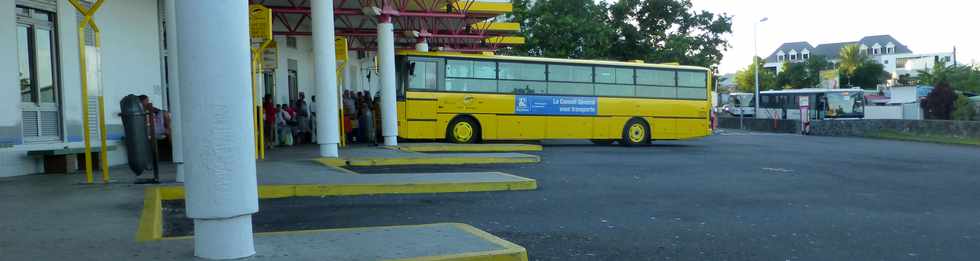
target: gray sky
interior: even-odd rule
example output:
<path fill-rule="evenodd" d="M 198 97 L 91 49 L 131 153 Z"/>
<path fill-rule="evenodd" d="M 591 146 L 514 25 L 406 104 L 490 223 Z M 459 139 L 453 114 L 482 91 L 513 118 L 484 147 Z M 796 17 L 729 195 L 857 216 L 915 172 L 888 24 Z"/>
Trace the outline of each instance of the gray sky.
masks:
<path fill-rule="evenodd" d="M 783 42 L 807 41 L 814 45 L 831 42 L 857 41 L 863 36 L 885 34 L 890 34 L 917 53 L 952 52 L 953 46 L 957 46 L 959 63 L 980 63 L 980 31 L 975 29 L 980 23 L 980 2 L 969 0 L 938 0 L 920 1 L 898 0 L 741 0 L 692 0 L 695 9 L 734 15 L 734 33 L 729 38 L 732 47 L 726 53 L 720 67 L 721 73 L 732 73 L 749 64 L 753 53 L 753 23 L 764 17 L 768 17 L 769 21 L 759 25 L 759 56 L 766 56 Z"/>

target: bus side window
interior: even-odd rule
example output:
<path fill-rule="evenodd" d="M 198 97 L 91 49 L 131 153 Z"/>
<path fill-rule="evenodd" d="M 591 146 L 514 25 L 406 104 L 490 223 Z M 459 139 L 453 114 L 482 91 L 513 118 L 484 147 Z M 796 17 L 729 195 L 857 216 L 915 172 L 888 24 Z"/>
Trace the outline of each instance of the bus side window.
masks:
<path fill-rule="evenodd" d="M 435 90 L 437 83 L 437 63 L 430 61 L 414 61 L 409 63 L 407 70 L 408 70 L 409 84 L 409 89 Z"/>

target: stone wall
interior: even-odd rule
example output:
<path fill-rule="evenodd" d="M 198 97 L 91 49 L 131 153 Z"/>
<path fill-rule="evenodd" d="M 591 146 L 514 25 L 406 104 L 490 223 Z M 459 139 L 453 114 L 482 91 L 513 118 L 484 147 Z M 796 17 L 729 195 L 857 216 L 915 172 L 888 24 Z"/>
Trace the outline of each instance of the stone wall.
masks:
<path fill-rule="evenodd" d="M 948 121 L 926 120 L 826 120 L 824 121 L 815 121 L 811 123 L 811 135 L 828 136 L 853 136 L 860 137 L 877 135 L 883 131 L 887 131 L 910 134 L 936 136 L 949 136 L 954 137 L 980 139 L 980 122 L 974 121 Z"/>

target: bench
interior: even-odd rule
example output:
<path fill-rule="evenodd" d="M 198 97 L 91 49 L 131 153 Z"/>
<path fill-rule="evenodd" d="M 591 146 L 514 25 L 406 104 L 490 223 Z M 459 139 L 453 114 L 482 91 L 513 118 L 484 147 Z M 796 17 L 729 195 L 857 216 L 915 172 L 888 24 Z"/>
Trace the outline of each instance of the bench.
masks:
<path fill-rule="evenodd" d="M 73 148 L 68 148 L 64 148 L 28 151 L 28 156 L 37 157 L 43 157 L 44 173 L 49 174 L 68 174 L 76 172 L 79 169 L 84 168 L 84 157 L 85 147 Z M 99 152 L 101 152 L 101 147 L 91 147 L 93 167 L 100 165 L 99 161 L 100 159 Z M 107 151 L 113 151 L 117 148 L 115 145 L 107 146 Z"/>

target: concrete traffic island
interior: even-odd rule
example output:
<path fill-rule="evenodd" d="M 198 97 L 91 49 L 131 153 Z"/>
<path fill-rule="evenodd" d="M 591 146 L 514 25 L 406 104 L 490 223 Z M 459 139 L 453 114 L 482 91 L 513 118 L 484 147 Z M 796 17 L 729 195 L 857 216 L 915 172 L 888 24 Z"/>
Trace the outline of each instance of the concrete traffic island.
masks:
<path fill-rule="evenodd" d="M 259 169 L 276 169 L 280 171 L 261 172 L 258 176 L 258 198 L 265 199 L 300 197 L 324 197 L 405 194 L 422 194 L 534 190 L 538 188 L 536 180 L 498 172 L 447 173 L 388 174 L 352 175 L 329 170 L 298 172 L 312 168 L 323 169 L 311 163 L 305 164 L 295 162 L 269 162 Z M 136 241 L 148 241 L 163 239 L 163 201 L 185 200 L 185 191 L 183 186 L 163 186 L 146 188 L 136 236 Z"/>
<path fill-rule="evenodd" d="M 417 165 L 456 165 L 479 164 L 518 164 L 539 163 L 541 160 L 539 156 L 521 153 L 505 152 L 465 153 L 422 153 L 408 150 L 414 149 L 436 151 L 452 151 L 456 152 L 512 149 L 528 151 L 535 149 L 532 147 L 503 144 L 499 145 L 489 144 L 469 145 L 420 144 L 422 145 L 406 145 L 387 147 L 359 147 L 343 149 L 339 158 L 318 158 L 313 160 L 323 165 L 335 167 L 351 166 L 356 167 Z"/>
<path fill-rule="evenodd" d="M 248 260 L 474 260 L 527 261 L 528 257 L 526 249 L 520 246 L 499 238 L 469 225 L 456 223 L 441 223 L 437 224 L 398 226 L 278 232 L 264 233 L 256 233 L 254 241 L 257 254 Z M 148 251 L 156 257 L 171 259 L 191 258 L 190 247 L 193 243 L 192 237 L 179 237 L 144 243 L 149 248 L 161 251 Z M 188 250 L 181 252 L 163 251 L 175 249 Z"/>

